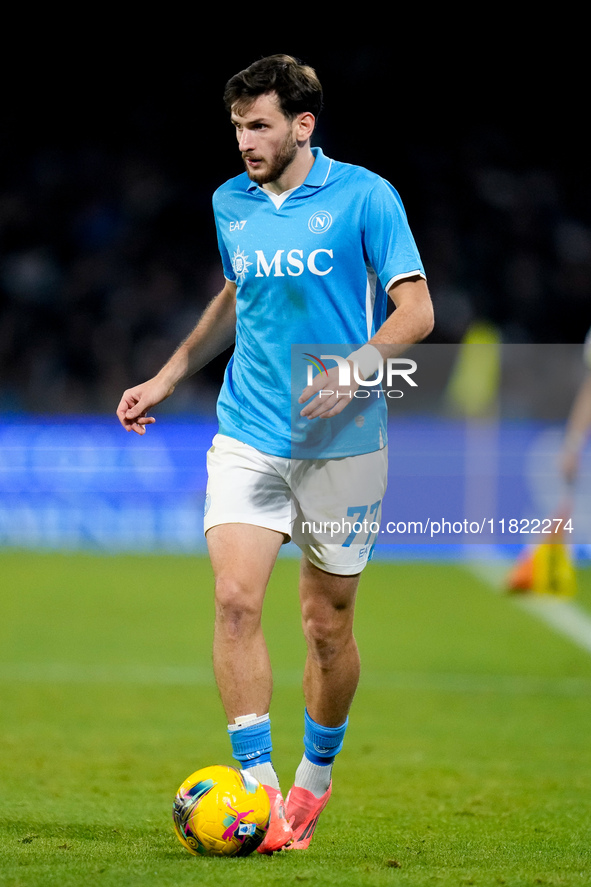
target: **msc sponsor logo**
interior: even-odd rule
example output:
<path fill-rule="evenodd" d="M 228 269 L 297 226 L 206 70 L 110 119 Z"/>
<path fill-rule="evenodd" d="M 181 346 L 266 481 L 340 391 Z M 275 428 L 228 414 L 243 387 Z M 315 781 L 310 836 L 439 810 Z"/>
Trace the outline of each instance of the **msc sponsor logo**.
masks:
<path fill-rule="evenodd" d="M 272 255 L 266 255 L 263 250 L 255 250 L 256 264 L 256 271 L 254 276 L 259 278 L 268 277 L 298 277 L 306 272 L 322 277 L 328 275 L 333 269 L 333 250 L 324 248 L 320 248 L 306 253 L 300 249 L 278 250 Z M 232 257 L 232 264 L 234 272 L 241 283 L 253 264 L 245 253 L 238 246 Z"/>
<path fill-rule="evenodd" d="M 262 250 L 256 250 L 256 277 L 282 277 L 286 276 L 297 277 L 303 274 L 305 270 L 316 276 L 325 276 L 333 270 L 333 250 L 323 248 L 314 250 L 305 255 L 304 251 L 299 249 L 283 250 L 277 250 L 272 257 L 266 257 Z"/>
<path fill-rule="evenodd" d="M 238 245 L 233 255 L 231 261 L 234 272 L 239 281 L 241 283 L 252 264 L 248 259 L 248 258 Z"/>

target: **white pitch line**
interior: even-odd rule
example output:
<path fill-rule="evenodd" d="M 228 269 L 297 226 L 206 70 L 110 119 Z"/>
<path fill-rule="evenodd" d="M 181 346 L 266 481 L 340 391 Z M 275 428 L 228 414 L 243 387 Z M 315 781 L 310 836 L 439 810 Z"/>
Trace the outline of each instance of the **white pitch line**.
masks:
<path fill-rule="evenodd" d="M 547 595 L 529 594 L 506 595 L 520 608 L 531 613 L 543 621 L 558 633 L 568 638 L 591 655 L 591 616 L 573 600 Z M 474 561 L 466 565 L 469 570 L 493 590 L 499 593 L 504 591 L 504 581 L 512 565 L 502 561 L 490 563 Z"/>

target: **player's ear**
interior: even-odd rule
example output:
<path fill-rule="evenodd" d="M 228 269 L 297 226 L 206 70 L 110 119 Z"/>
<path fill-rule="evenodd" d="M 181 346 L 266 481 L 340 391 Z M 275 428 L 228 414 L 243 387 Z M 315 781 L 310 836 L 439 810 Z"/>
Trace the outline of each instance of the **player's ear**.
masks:
<path fill-rule="evenodd" d="M 296 129 L 295 136 L 297 140 L 303 142 L 311 138 L 313 132 L 315 127 L 315 118 L 313 114 L 309 112 L 304 112 L 296 117 Z"/>

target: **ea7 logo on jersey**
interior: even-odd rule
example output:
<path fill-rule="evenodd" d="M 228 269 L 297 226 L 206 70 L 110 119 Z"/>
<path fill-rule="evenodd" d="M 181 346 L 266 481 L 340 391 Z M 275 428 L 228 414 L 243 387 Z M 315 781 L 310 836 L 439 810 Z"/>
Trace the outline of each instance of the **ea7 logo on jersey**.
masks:
<path fill-rule="evenodd" d="M 246 224 L 247 220 L 242 220 L 240 221 L 236 221 L 230 222 L 229 227 L 230 232 L 239 231 L 243 230 Z"/>

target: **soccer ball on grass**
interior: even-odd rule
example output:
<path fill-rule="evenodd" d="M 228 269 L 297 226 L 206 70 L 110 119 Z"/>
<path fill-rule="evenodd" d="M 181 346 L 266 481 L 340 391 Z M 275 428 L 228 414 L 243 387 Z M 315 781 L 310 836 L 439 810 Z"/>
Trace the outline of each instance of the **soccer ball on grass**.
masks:
<path fill-rule="evenodd" d="M 263 840 L 268 829 L 270 814 L 270 801 L 264 787 L 246 771 L 229 766 L 215 765 L 200 769 L 192 774 L 181 784 L 175 798 L 173 808 L 173 820 L 175 832 L 182 845 L 193 855 L 214 856 L 246 856 L 255 850 Z"/>

